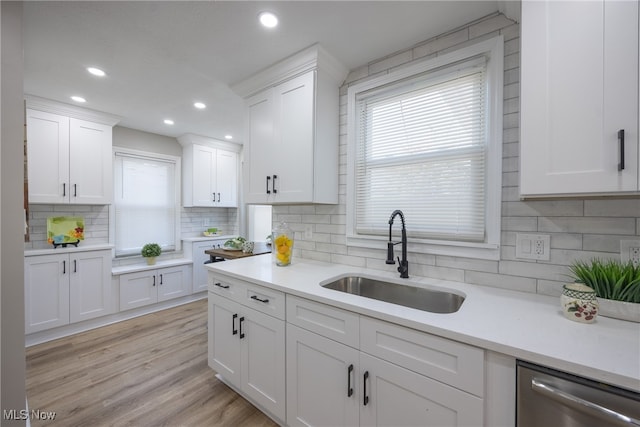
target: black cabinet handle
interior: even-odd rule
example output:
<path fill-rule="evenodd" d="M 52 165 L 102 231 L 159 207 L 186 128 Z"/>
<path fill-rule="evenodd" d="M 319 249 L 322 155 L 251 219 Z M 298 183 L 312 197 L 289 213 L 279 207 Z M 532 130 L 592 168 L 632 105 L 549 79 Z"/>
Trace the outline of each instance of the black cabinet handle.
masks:
<path fill-rule="evenodd" d="M 160 274 L 160 285 L 163 285 L 163 274 Z"/>
<path fill-rule="evenodd" d="M 77 197 L 77 184 L 74 184 L 74 197 Z"/>
<path fill-rule="evenodd" d="M 266 179 L 266 192 L 267 194 L 271 194 L 271 192 L 269 188 L 269 184 L 271 179 L 271 176 L 267 176 Z"/>
<path fill-rule="evenodd" d="M 257 295 L 253 295 L 252 294 L 251 299 L 264 303 L 268 303 L 270 301 L 267 299 L 262 299 L 256 296 Z"/>
<path fill-rule="evenodd" d="M 223 285 L 219 282 L 215 282 L 217 283 L 213 283 L 215 284 L 213 285 L 224 289 L 228 289 L 229 287 L 229 285 Z"/>
<path fill-rule="evenodd" d="M 273 186 L 272 184 L 273 189 L 273 193 L 275 194 L 277 193 L 276 184 L 277 175 L 273 175 Z"/>
<path fill-rule="evenodd" d="M 63 260 L 63 274 L 66 274 L 66 262 L 67 261 Z"/>
<path fill-rule="evenodd" d="M 74 259 L 74 273 L 78 272 L 77 271 L 77 260 Z"/>
<path fill-rule="evenodd" d="M 347 396 L 350 397 L 352 396 L 354 391 L 351 384 L 351 378 L 354 368 L 353 364 L 350 364 L 348 368 L 348 388 L 347 386 L 348 391 Z"/>
<path fill-rule="evenodd" d="M 365 406 L 367 405 L 369 401 L 369 397 L 367 395 L 367 391 L 366 386 L 367 380 L 369 376 L 369 372 L 367 371 L 365 371 L 363 378 L 363 396 L 364 394 L 363 401 L 363 405 Z"/>
<path fill-rule="evenodd" d="M 232 319 L 232 335 L 234 335 L 238 334 L 238 330 L 236 328 L 235 324 L 235 320 L 236 320 L 238 316 L 237 314 L 233 314 Z"/>
<path fill-rule="evenodd" d="M 156 285 L 156 277 L 155 275 L 151 276 L 153 277 L 153 281 L 152 286 L 155 287 Z"/>
<path fill-rule="evenodd" d="M 244 316 L 239 319 L 240 331 L 240 339 L 242 339 L 246 336 L 245 335 L 243 331 L 243 323 L 245 319 Z"/>
<path fill-rule="evenodd" d="M 619 148 L 620 154 L 620 161 L 618 166 L 618 170 L 621 171 L 625 169 L 625 164 L 624 143 L 624 133 L 625 133 L 624 129 L 622 129 L 618 131 Z"/>
<path fill-rule="evenodd" d="M 217 201 L 219 204 L 221 197 L 221 193 L 217 193 L 218 197 L 217 196 Z"/>
<path fill-rule="evenodd" d="M 66 195 L 66 183 L 63 183 L 63 197 L 67 196 Z"/>

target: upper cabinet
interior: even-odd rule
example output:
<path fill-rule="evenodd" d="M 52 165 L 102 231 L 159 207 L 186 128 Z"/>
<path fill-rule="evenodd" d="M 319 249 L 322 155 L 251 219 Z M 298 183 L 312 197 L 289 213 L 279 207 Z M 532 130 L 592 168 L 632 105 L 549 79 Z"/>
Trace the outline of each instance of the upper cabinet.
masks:
<path fill-rule="evenodd" d="M 246 99 L 246 129 L 243 171 L 246 202 L 260 204 L 304 203 L 338 204 L 339 89 L 348 71 L 317 44 L 236 85 L 232 88 Z"/>
<path fill-rule="evenodd" d="M 592 194 L 634 194 L 640 191 L 638 136 L 638 2 L 604 1 L 584 2 L 522 1 L 521 46 L 521 193 L 522 197 Z"/>
<path fill-rule="evenodd" d="M 183 207 L 238 207 L 238 153 L 240 149 L 239 145 L 216 140 L 195 135 L 188 134 L 177 139 L 183 146 Z"/>
<path fill-rule="evenodd" d="M 112 203 L 112 127 L 119 121 L 115 117 L 55 104 L 48 101 L 38 101 L 28 97 L 26 115 L 27 160 L 29 203 L 74 204 L 91 204 L 102 205 Z"/>

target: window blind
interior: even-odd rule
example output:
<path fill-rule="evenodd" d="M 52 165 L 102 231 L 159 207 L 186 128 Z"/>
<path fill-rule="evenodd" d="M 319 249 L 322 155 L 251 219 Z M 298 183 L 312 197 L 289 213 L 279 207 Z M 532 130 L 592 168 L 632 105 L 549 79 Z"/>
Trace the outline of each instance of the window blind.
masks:
<path fill-rule="evenodd" d="M 384 235 L 388 233 L 388 217 L 394 209 L 401 209 L 407 219 L 409 236 L 419 238 L 476 241 L 483 241 L 485 237 L 485 195 L 486 117 L 487 101 L 486 62 L 484 58 L 478 58 L 446 69 L 356 95 L 357 121 L 355 175 L 355 229 L 357 234 Z"/>
<path fill-rule="evenodd" d="M 177 213 L 175 172 L 176 168 L 175 162 L 168 160 L 152 158 L 124 153 L 116 153 L 114 168 L 115 248 L 116 256 L 140 254 L 143 244 L 153 242 L 158 243 L 164 251 L 176 249 L 176 217 Z"/>

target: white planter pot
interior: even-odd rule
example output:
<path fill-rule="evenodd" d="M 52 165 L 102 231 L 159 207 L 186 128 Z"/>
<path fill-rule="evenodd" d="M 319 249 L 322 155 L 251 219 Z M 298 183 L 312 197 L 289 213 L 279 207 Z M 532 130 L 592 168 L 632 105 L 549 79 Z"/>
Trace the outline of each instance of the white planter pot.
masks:
<path fill-rule="evenodd" d="M 640 303 L 624 302 L 601 298 L 597 298 L 599 303 L 599 315 L 607 317 L 630 321 L 640 323 Z"/>

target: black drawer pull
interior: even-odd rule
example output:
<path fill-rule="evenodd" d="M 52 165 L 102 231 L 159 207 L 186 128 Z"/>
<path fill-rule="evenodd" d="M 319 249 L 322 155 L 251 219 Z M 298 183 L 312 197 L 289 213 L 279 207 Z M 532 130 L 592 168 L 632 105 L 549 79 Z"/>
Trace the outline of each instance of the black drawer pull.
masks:
<path fill-rule="evenodd" d="M 354 368 L 353 364 L 350 364 L 348 368 L 348 388 L 347 386 L 348 391 L 347 396 L 350 397 L 353 395 L 354 391 L 351 384 L 351 378 Z"/>
<path fill-rule="evenodd" d="M 156 285 L 156 277 L 154 274 L 153 279 L 153 281 L 152 286 L 155 287 Z"/>
<path fill-rule="evenodd" d="M 276 184 L 277 175 L 273 175 L 273 186 L 272 184 L 273 189 L 273 193 L 275 194 L 277 193 Z"/>
<path fill-rule="evenodd" d="M 235 320 L 236 320 L 238 316 L 237 314 L 233 314 L 232 319 L 232 335 L 234 335 L 238 334 L 238 330 L 236 328 L 235 324 Z"/>
<path fill-rule="evenodd" d="M 264 303 L 268 303 L 269 301 L 269 299 L 262 299 L 256 296 L 257 295 L 253 295 L 252 294 L 251 299 Z"/>
<path fill-rule="evenodd" d="M 618 166 L 618 170 L 621 171 L 625 169 L 625 165 L 624 140 L 624 129 L 622 129 L 618 131 L 619 148 L 620 152 L 620 162 Z"/>
<path fill-rule="evenodd" d="M 245 319 L 244 316 L 239 319 L 240 329 L 240 339 L 242 339 L 246 336 L 245 335 L 243 331 L 243 323 Z"/>
<path fill-rule="evenodd" d="M 271 194 L 271 192 L 269 188 L 269 184 L 271 179 L 271 176 L 267 176 L 266 179 L 266 192 L 267 194 Z"/>
<path fill-rule="evenodd" d="M 364 394 L 363 401 L 363 405 L 365 406 L 367 405 L 369 401 L 369 397 L 367 395 L 367 391 L 366 386 L 367 380 L 369 376 L 369 372 L 367 371 L 365 371 L 363 378 L 363 396 Z"/>
<path fill-rule="evenodd" d="M 214 283 L 214 287 L 215 286 L 225 289 L 229 289 L 229 285 L 223 285 L 219 282 L 215 282 L 217 283 Z"/>

